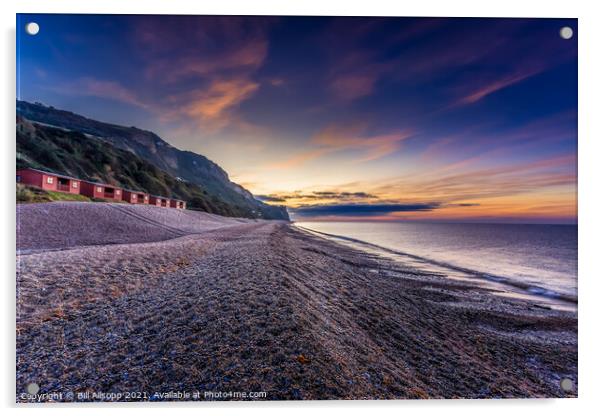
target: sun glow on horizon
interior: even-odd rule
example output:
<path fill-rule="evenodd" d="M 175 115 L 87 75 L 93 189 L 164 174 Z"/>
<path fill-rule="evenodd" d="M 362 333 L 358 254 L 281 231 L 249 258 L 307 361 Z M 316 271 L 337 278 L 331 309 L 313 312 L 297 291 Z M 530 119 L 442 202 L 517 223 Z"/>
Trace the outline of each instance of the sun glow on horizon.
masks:
<path fill-rule="evenodd" d="M 496 25 L 484 19 L 284 17 L 152 16 L 26 15 L 48 30 L 19 40 L 18 53 L 25 64 L 19 72 L 20 99 L 43 102 L 99 120 L 155 131 L 173 146 L 207 156 L 227 171 L 233 181 L 241 184 L 266 203 L 288 206 L 295 217 L 322 219 L 424 220 L 549 221 L 576 222 L 577 41 L 559 38 L 557 28 L 577 25 L 574 19 L 500 19 Z M 54 44 L 62 54 L 45 50 L 47 44 Z M 291 53 L 290 44 L 299 52 Z"/>

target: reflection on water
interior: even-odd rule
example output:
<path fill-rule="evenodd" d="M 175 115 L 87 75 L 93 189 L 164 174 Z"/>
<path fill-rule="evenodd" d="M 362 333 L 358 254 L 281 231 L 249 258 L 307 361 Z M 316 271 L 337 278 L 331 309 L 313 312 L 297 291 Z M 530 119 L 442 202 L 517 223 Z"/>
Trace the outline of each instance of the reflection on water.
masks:
<path fill-rule="evenodd" d="M 500 291 L 500 295 L 541 300 L 554 307 L 575 310 L 577 298 L 577 225 L 470 224 L 345 222 L 297 222 L 298 226 L 326 234 L 340 242 L 390 257 L 412 267 L 431 272 L 444 274 L 453 279 L 479 279 L 481 283 Z"/>

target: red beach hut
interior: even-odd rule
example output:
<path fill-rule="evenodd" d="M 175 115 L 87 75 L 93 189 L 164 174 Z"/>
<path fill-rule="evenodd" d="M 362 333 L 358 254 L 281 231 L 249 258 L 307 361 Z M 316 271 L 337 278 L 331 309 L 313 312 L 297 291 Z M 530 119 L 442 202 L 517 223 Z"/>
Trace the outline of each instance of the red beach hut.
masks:
<path fill-rule="evenodd" d="M 149 202 L 149 195 L 141 192 L 130 190 L 123 190 L 123 201 L 125 201 L 132 204 L 148 204 Z"/>
<path fill-rule="evenodd" d="M 81 194 L 81 181 L 75 178 L 31 168 L 17 169 L 16 176 L 16 182 L 37 187 L 45 190 L 62 192 L 76 194 Z"/>
<path fill-rule="evenodd" d="M 185 201 L 172 199 L 170 201 L 170 207 L 180 209 L 185 209 L 186 205 Z"/>
<path fill-rule="evenodd" d="M 151 195 L 150 198 L 150 204 L 153 205 L 163 207 L 170 207 L 170 199 L 159 196 L 155 196 Z"/>
<path fill-rule="evenodd" d="M 122 201 L 122 190 L 121 188 L 110 185 L 86 181 L 81 181 L 81 194 L 85 195 L 89 197 L 94 198 L 105 199 L 115 201 Z"/>

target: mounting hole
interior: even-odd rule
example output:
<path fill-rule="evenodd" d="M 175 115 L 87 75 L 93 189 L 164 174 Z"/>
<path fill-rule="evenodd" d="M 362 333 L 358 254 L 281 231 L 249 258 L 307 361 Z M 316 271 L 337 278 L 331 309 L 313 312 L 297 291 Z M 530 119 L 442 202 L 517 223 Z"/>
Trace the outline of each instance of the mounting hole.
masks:
<path fill-rule="evenodd" d="M 36 383 L 29 383 L 27 386 L 27 391 L 30 395 L 34 395 L 38 393 L 40 389 L 39 385 Z"/>
<path fill-rule="evenodd" d="M 573 36 L 573 29 L 570 27 L 566 26 L 561 28 L 559 33 L 560 33 L 561 38 L 565 39 L 566 40 L 571 39 Z"/>
<path fill-rule="evenodd" d="M 563 378 L 560 383 L 560 387 L 566 392 L 570 392 L 573 391 L 574 385 L 573 387 L 573 382 L 572 380 L 568 378 Z"/>
<path fill-rule="evenodd" d="M 30 22 L 26 24 L 25 29 L 26 33 L 33 36 L 34 35 L 38 34 L 40 27 L 36 22 Z"/>

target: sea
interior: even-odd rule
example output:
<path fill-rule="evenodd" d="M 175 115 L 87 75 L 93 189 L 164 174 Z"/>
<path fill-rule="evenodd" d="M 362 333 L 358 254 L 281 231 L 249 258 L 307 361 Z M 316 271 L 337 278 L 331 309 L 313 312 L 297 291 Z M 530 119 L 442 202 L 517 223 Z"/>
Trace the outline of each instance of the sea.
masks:
<path fill-rule="evenodd" d="M 295 222 L 296 226 L 342 244 L 390 258 L 407 266 L 458 280 L 469 280 L 493 289 L 500 296 L 528 299 L 551 308 L 577 311 L 577 258 L 578 232 L 577 225 L 432 223 L 410 222 Z"/>

